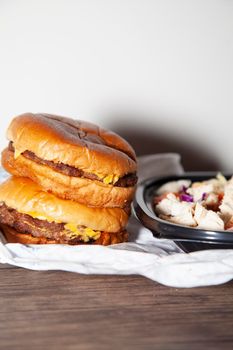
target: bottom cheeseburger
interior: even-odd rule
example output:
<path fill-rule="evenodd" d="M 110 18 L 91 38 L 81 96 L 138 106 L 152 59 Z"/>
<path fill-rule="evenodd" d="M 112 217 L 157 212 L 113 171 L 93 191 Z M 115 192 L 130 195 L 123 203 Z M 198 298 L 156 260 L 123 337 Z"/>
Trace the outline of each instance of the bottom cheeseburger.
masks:
<path fill-rule="evenodd" d="M 77 244 L 97 244 L 106 245 L 124 242 L 128 240 L 128 235 L 125 229 L 128 219 L 128 214 L 124 209 L 118 208 L 99 208 L 87 207 L 71 200 L 65 200 L 58 198 L 52 194 L 43 191 L 37 184 L 26 178 L 15 177 L 11 177 L 0 185 L 0 225 L 5 236 L 8 242 L 17 242 L 27 244 L 56 244 L 58 243 L 76 245 Z"/>

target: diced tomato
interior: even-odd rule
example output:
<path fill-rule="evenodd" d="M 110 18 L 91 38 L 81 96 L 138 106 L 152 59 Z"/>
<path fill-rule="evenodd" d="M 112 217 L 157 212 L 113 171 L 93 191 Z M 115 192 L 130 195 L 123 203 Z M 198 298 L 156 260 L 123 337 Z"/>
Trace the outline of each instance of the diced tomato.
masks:
<path fill-rule="evenodd" d="M 219 207 L 221 204 L 224 194 L 223 192 L 221 193 L 219 193 L 218 196 L 218 201 L 216 202 L 210 203 L 206 205 L 206 209 L 211 210 L 215 212 L 218 212 L 219 211 Z"/>
<path fill-rule="evenodd" d="M 219 205 L 220 205 L 222 201 L 224 196 L 224 192 L 222 192 L 218 194 Z"/>

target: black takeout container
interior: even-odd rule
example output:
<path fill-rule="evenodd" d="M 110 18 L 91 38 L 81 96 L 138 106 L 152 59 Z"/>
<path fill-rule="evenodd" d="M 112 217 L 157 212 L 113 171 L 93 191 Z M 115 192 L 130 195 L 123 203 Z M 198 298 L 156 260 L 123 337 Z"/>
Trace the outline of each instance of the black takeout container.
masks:
<path fill-rule="evenodd" d="M 156 238 L 170 239 L 174 241 L 180 248 L 186 252 L 189 252 L 208 249 L 233 249 L 233 232 L 229 231 L 217 231 L 207 230 L 183 226 L 160 219 L 155 213 L 153 207 L 153 198 L 158 188 L 165 183 L 170 181 L 174 181 L 182 179 L 188 179 L 192 181 L 201 181 L 216 177 L 216 172 L 194 172 L 192 173 L 185 173 L 180 175 L 152 178 L 146 180 L 140 183 L 137 188 L 133 205 L 134 210 L 137 217 L 146 228 L 150 229 Z M 226 178 L 230 178 L 230 175 L 224 174 Z"/>

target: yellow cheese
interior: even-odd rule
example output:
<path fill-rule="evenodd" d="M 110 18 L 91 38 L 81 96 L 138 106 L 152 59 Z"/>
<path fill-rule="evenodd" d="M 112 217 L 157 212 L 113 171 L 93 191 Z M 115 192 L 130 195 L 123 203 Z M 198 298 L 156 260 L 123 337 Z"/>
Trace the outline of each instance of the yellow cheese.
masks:
<path fill-rule="evenodd" d="M 15 148 L 14 153 L 14 158 L 16 159 L 21 155 L 22 151 L 19 151 L 19 150 Z"/>
<path fill-rule="evenodd" d="M 113 174 L 105 175 L 97 172 L 93 173 L 97 176 L 99 176 L 97 177 L 105 183 L 103 184 L 114 184 L 119 180 L 119 176 Z"/>
<path fill-rule="evenodd" d="M 103 178 L 103 182 L 106 184 L 115 184 L 119 179 L 120 178 L 116 175 L 109 175 Z"/>
<path fill-rule="evenodd" d="M 86 227 L 81 227 L 71 223 L 67 223 L 64 227 L 66 230 L 71 232 L 71 237 L 80 236 L 81 236 L 84 242 L 87 242 L 91 239 L 89 238 L 96 240 L 100 237 L 101 232 L 99 231 L 95 231 L 90 228 Z"/>
<path fill-rule="evenodd" d="M 77 225 L 71 223 L 67 223 L 64 227 L 65 227 L 65 229 L 70 231 L 74 233 L 77 231 Z"/>
<path fill-rule="evenodd" d="M 20 212 L 24 214 L 26 214 L 34 218 L 41 220 L 45 220 L 49 222 L 53 222 L 60 223 L 62 222 L 54 219 L 54 218 L 47 216 L 44 215 L 37 212 L 31 211 L 33 212 L 22 212 L 18 210 Z"/>
<path fill-rule="evenodd" d="M 98 239 L 100 236 L 101 232 L 99 231 L 95 231 L 90 228 L 86 227 L 84 231 L 86 235 L 94 239 Z"/>

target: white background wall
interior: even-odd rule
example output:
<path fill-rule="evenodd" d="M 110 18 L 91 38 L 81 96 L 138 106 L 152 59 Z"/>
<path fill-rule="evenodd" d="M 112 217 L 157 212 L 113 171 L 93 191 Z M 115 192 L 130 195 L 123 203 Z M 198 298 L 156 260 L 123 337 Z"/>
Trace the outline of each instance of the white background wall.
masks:
<path fill-rule="evenodd" d="M 178 151 L 182 153 L 185 164 L 189 169 L 225 169 L 233 171 L 233 37 L 233 0 L 53 0 L 0 0 L 0 148 L 6 144 L 4 133 L 9 122 L 13 116 L 28 111 L 36 112 L 41 111 L 89 120 L 117 131 L 129 139 L 136 148 L 138 154 L 165 151 Z"/>

